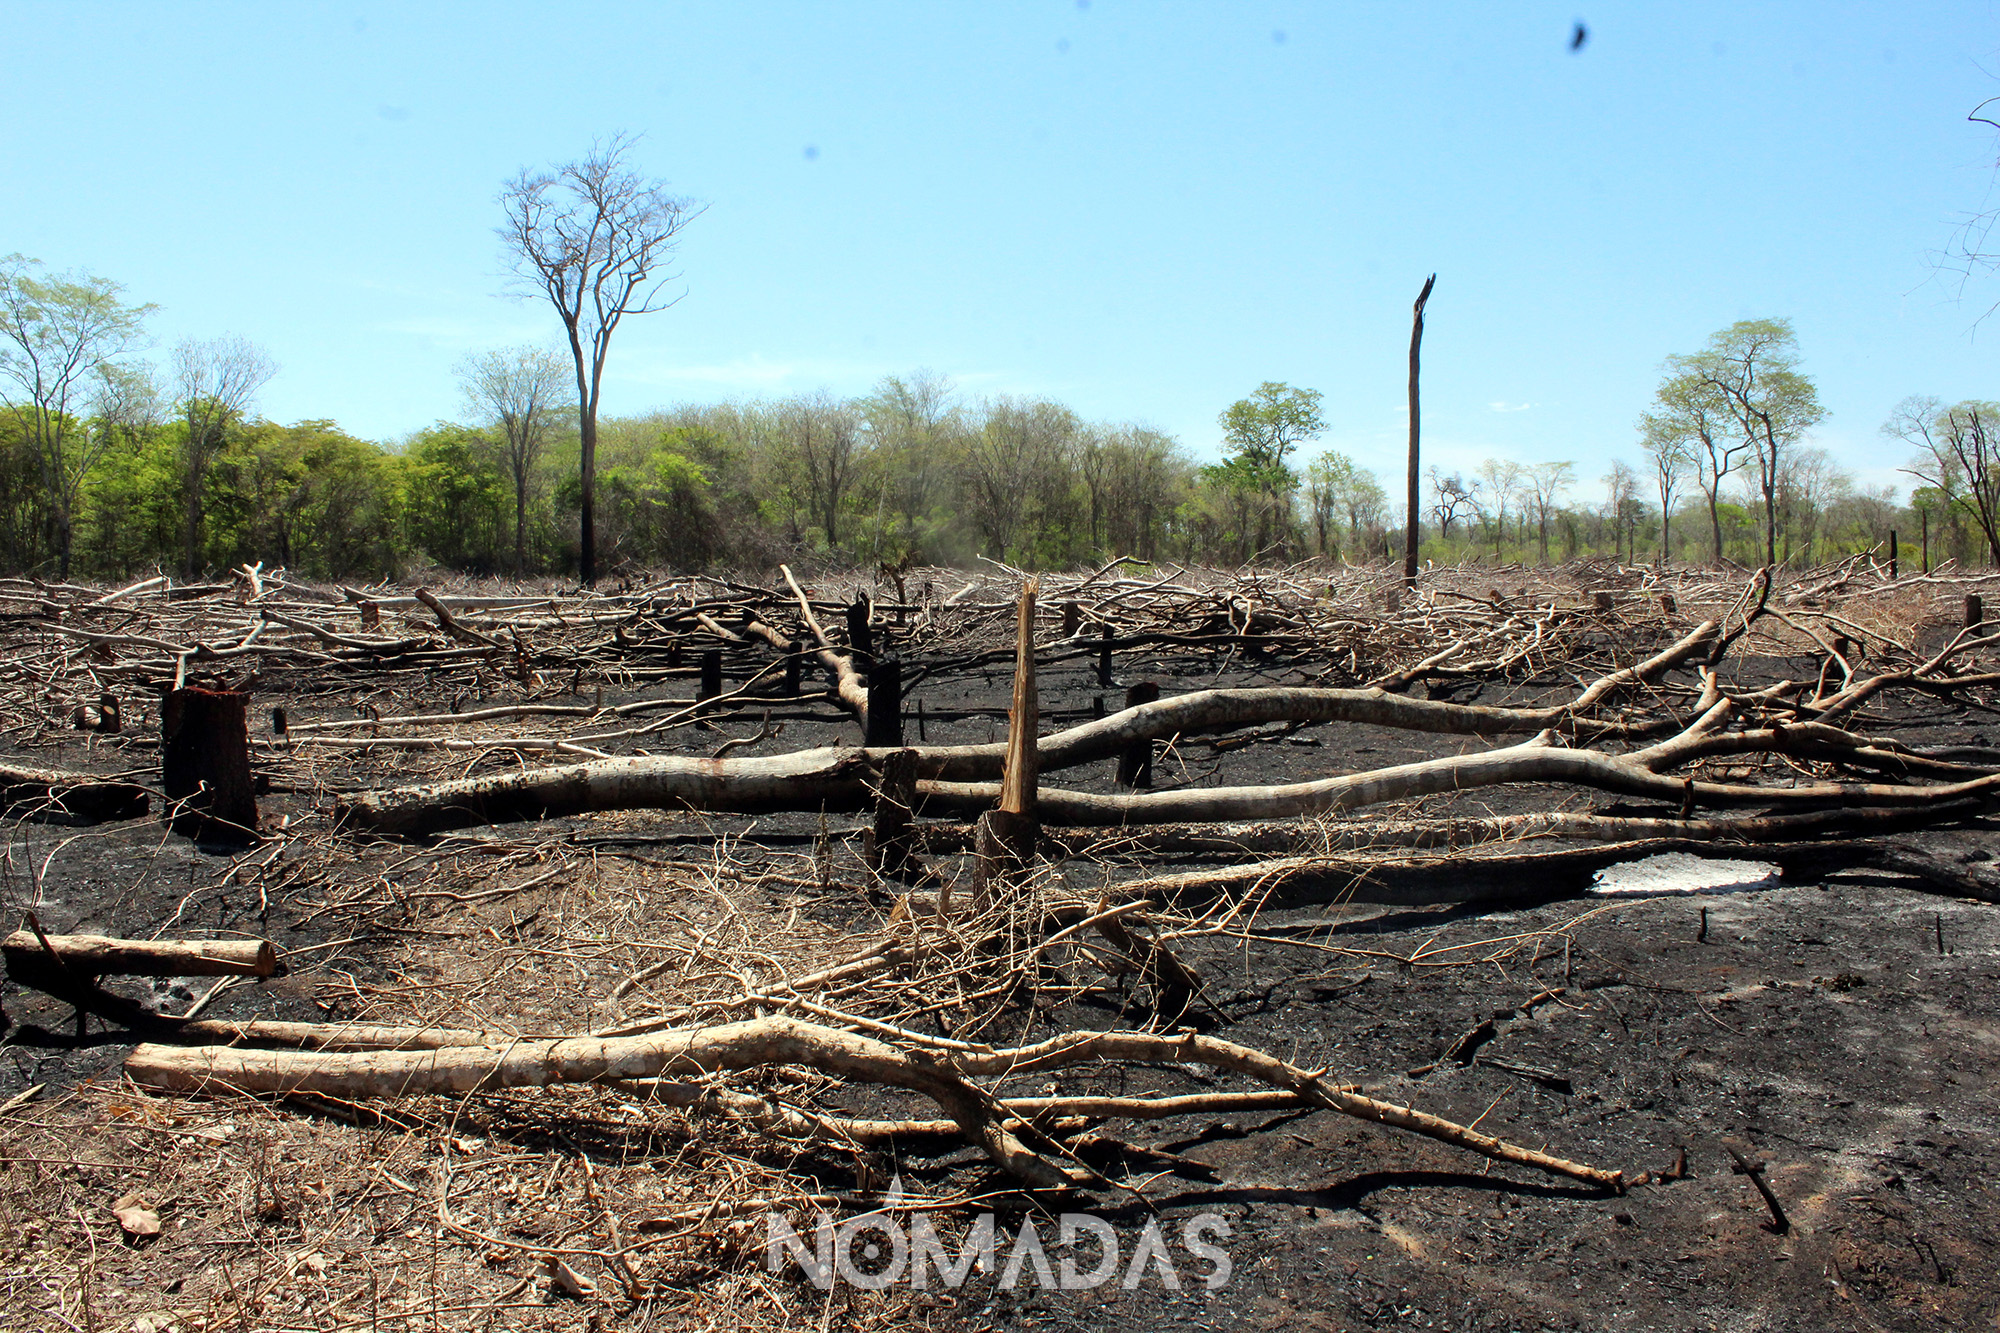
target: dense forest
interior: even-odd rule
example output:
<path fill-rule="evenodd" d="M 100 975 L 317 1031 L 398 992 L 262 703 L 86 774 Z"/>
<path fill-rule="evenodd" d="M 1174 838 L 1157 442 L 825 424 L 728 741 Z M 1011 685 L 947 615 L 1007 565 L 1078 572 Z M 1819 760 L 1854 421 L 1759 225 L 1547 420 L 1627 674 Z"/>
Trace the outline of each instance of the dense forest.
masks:
<path fill-rule="evenodd" d="M 917 370 L 849 400 L 827 394 L 696 404 L 596 422 L 597 543 L 601 568 L 754 569 L 815 554 L 831 562 L 960 564 L 984 557 L 1034 569 L 1071 566 L 1121 555 L 1222 564 L 1298 559 L 1377 561 L 1402 548 L 1401 477 L 1385 481 L 1331 446 L 1320 393 L 1269 382 L 1219 413 L 1220 462 L 1201 463 L 1187 443 L 1142 424 L 1086 421 L 1064 404 L 1038 397 L 968 397 L 942 375 Z M 569 574 L 578 569 L 581 492 L 575 382 L 569 358 L 526 347 L 491 352 L 460 365 L 464 416 L 389 443 L 354 438 L 330 419 L 278 424 L 255 414 L 255 394 L 276 369 L 259 349 L 234 339 L 179 344 L 160 367 L 137 355 L 149 307 L 124 305 L 117 285 L 90 276 L 47 276 L 17 255 L 0 267 L 0 562 L 7 570 L 118 578 L 156 567 L 193 573 L 256 560 L 318 578 L 386 576 L 424 565 L 485 574 Z M 1640 560 L 1808 563 L 1875 546 L 1897 530 L 1909 557 L 2000 563 L 2000 406 L 1909 399 L 1882 428 L 1914 481 L 1907 504 L 1889 488 L 1860 488 L 1810 436 L 1822 413 L 1785 321 L 1747 321 L 1719 332 L 1702 351 L 1668 358 L 1657 394 L 1601 477 L 1566 462 L 1488 461 L 1469 474 L 1427 469 L 1423 481 L 1423 554 L 1437 562 L 1548 562 L 1592 554 Z"/>

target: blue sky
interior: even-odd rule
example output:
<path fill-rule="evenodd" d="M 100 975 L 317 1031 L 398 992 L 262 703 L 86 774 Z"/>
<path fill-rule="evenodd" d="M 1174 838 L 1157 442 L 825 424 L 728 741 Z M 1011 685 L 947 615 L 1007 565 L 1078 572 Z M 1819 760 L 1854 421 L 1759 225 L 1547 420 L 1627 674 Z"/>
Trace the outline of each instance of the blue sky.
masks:
<path fill-rule="evenodd" d="M 1269 378 L 1322 391 L 1331 444 L 1391 477 L 1400 469 L 1408 308 L 1426 274 L 1439 273 L 1425 340 L 1425 424 L 1430 456 L 1449 468 L 1492 456 L 1575 460 L 1586 479 L 1634 450 L 1634 427 L 1665 358 L 1739 318 L 1789 316 L 1830 413 L 1818 440 L 1869 481 L 1891 482 L 1903 457 L 1876 429 L 1905 394 L 1993 397 L 1999 277 L 1955 295 L 1931 261 L 1963 214 L 1997 204 L 1994 133 L 1964 116 L 2000 88 L 2000 33 L 1993 4 L 1139 4 L 1124 0 L 959 4 L 14 4 L 8 5 L 0 249 L 111 277 L 158 311 L 156 342 L 233 333 L 264 344 L 283 368 L 259 402 L 277 420 L 323 417 L 384 441 L 461 412 L 451 368 L 468 351 L 558 335 L 547 308 L 506 297 L 494 194 L 518 170 L 574 157 L 614 130 L 644 135 L 634 160 L 709 208 L 684 236 L 681 304 L 620 329 L 606 383 L 605 412 L 823 387 L 859 394 L 882 375 L 927 365 L 955 376 L 968 393 L 1049 394 L 1093 419 L 1148 422 L 1212 456 L 1219 411 Z M 1581 53 L 1567 50 L 1577 18 L 1592 32 Z"/>

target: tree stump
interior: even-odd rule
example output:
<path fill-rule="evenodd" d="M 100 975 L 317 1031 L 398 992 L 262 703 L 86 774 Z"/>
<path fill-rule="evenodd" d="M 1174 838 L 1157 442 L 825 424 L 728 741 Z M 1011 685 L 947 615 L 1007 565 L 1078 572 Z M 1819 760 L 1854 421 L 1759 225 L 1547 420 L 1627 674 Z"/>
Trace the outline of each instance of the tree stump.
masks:
<path fill-rule="evenodd" d="M 901 746 L 903 742 L 901 679 L 901 664 L 893 658 L 874 662 L 867 671 L 867 712 L 864 743 L 867 748 L 884 748 Z"/>
<path fill-rule="evenodd" d="M 1033 815 L 994 809 L 983 813 L 975 823 L 973 876 L 975 906 L 982 910 L 998 899 L 1009 897 L 1024 881 L 1034 861 L 1038 847 L 1040 824 Z"/>
<path fill-rule="evenodd" d="M 846 619 L 849 643 L 855 655 L 866 657 L 873 656 L 873 642 L 870 621 L 870 605 L 864 598 L 858 597 L 846 607 Z"/>
<path fill-rule="evenodd" d="M 782 690 L 787 697 L 796 697 L 801 691 L 801 665 L 805 647 L 801 641 L 793 640 L 787 643 Z"/>
<path fill-rule="evenodd" d="M 1155 742 L 1148 738 L 1132 742 L 1120 754 L 1117 772 L 1117 784 L 1130 789 L 1149 788 L 1151 784 L 1151 771 Z M 1129 709 L 1157 701 L 1160 696 L 1160 687 L 1156 682 L 1144 681 L 1131 686 L 1126 693 L 1125 707 Z"/>
<path fill-rule="evenodd" d="M 884 879 L 906 881 L 918 875 L 921 869 L 915 854 L 914 824 L 913 813 L 916 797 L 917 765 L 915 751 L 898 748 L 883 760 L 875 808 L 875 823 L 864 837 L 864 855 L 868 864 Z"/>
<path fill-rule="evenodd" d="M 196 839 L 244 843 L 256 841 L 258 816 L 250 764 L 247 719 L 248 693 L 190 687 L 169 692 L 162 705 L 162 787 L 167 800 L 167 816 L 174 831 Z"/>

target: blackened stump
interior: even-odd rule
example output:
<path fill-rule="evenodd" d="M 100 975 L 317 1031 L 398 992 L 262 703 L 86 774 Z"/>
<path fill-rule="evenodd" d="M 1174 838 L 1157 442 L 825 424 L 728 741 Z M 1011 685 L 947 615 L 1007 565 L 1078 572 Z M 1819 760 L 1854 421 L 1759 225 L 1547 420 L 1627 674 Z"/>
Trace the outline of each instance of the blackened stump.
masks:
<path fill-rule="evenodd" d="M 917 764 L 915 751 L 897 748 L 883 760 L 875 808 L 875 823 L 866 835 L 864 851 L 867 862 L 884 879 L 907 880 L 920 874 L 921 868 L 914 854 L 913 810 L 916 797 Z"/>
<path fill-rule="evenodd" d="M 894 659 L 875 662 L 868 670 L 867 709 L 864 744 L 871 749 L 897 747 L 903 745 L 903 730 L 900 662 Z"/>
<path fill-rule="evenodd" d="M 700 673 L 697 700 L 714 699 L 722 693 L 722 656 L 720 650 L 706 650 L 700 656 L 699 667 Z"/>
<path fill-rule="evenodd" d="M 1117 773 L 1117 784 L 1133 789 L 1150 787 L 1154 742 L 1151 738 L 1131 742 L 1120 755 Z M 1160 696 L 1160 687 L 1156 682 L 1142 681 L 1128 688 L 1124 705 L 1129 709 L 1157 701 Z"/>
<path fill-rule="evenodd" d="M 868 602 L 862 598 L 858 598 L 846 607 L 846 619 L 849 643 L 854 653 L 863 656 L 873 656 L 873 645 Z"/>
<path fill-rule="evenodd" d="M 796 696 L 800 693 L 801 685 L 800 674 L 805 645 L 801 642 L 795 640 L 788 643 L 784 665 L 783 692 L 786 696 Z"/>
<path fill-rule="evenodd" d="M 199 839 L 246 843 L 255 841 L 258 818 L 249 755 L 247 693 L 191 687 L 169 692 L 162 705 L 162 787 L 167 800 L 167 815 L 174 832 Z"/>

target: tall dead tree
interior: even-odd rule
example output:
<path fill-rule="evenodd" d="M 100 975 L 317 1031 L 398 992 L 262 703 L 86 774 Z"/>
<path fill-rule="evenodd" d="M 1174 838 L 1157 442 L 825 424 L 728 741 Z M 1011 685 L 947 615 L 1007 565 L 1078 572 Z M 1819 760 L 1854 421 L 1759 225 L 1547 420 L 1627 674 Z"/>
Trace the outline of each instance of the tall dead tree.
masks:
<path fill-rule="evenodd" d="M 504 435 L 505 454 L 515 491 L 515 573 L 525 573 L 525 536 L 529 486 L 541 456 L 553 418 L 563 409 L 563 382 L 568 370 L 560 357 L 530 344 L 491 351 L 467 359 L 458 367 L 462 391 L 472 410 L 498 423 Z"/>
<path fill-rule="evenodd" d="M 1406 528 L 1404 572 L 1405 582 L 1413 585 L 1417 577 L 1420 541 L 1420 410 L 1419 387 L 1420 353 L 1425 306 L 1434 286 L 1436 274 L 1432 274 L 1426 281 L 1413 306 L 1413 322 L 1409 353 L 1408 394 L 1409 441 L 1408 446 Z"/>
<path fill-rule="evenodd" d="M 623 316 L 663 310 L 680 299 L 664 297 L 664 286 L 678 275 L 665 271 L 682 229 L 702 211 L 693 201 L 668 194 L 664 182 L 644 179 L 624 164 L 634 141 L 621 133 L 598 145 L 586 157 L 543 172 L 522 172 L 504 187 L 499 197 L 506 218 L 499 230 L 516 273 L 549 300 L 564 324 L 574 365 L 579 414 L 581 503 L 580 574 L 585 585 L 594 584 L 597 575 L 595 512 L 597 420 L 603 371 L 612 337 Z"/>

